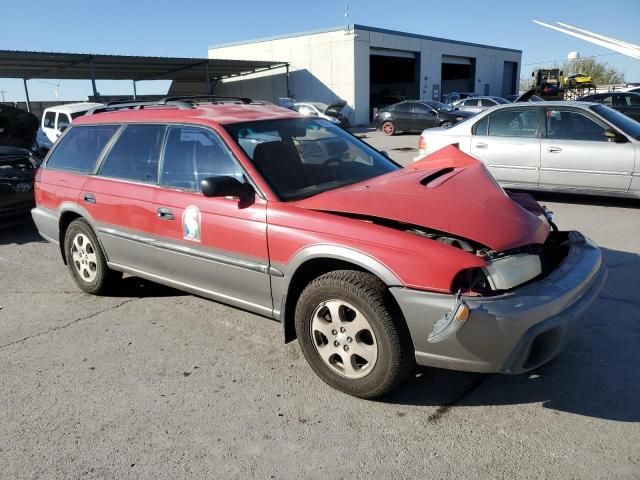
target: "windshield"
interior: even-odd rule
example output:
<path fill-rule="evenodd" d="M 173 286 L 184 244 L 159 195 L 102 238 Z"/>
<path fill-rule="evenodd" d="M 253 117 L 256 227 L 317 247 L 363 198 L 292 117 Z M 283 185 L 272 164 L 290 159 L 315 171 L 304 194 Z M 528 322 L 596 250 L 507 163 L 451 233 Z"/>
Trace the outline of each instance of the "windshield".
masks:
<path fill-rule="evenodd" d="M 449 105 L 436 101 L 426 101 L 425 103 L 431 107 L 439 111 L 443 111 L 448 112 L 454 111 L 454 108 Z"/>
<path fill-rule="evenodd" d="M 593 105 L 589 108 L 604 118 L 613 125 L 635 139 L 640 141 L 640 123 L 621 113 L 605 105 Z"/>
<path fill-rule="evenodd" d="M 228 125 L 225 128 L 243 150 L 279 198 L 286 201 L 297 200 L 388 173 L 388 172 L 402 168 L 397 164 L 347 132 L 325 120 L 316 118 L 303 118 L 262 121 Z"/>

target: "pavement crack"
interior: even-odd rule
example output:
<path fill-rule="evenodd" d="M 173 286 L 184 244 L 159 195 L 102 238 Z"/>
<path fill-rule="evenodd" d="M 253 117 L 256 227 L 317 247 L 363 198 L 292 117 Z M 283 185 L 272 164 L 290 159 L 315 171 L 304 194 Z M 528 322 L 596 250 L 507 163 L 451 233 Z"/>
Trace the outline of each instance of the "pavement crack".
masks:
<path fill-rule="evenodd" d="M 131 298 L 123 301 L 113 306 L 86 316 L 77 318 L 63 325 L 52 328 L 43 332 L 40 332 L 6 344 L 0 345 L 0 349 L 22 343 L 31 339 L 49 334 L 53 332 L 61 330 L 83 321 L 88 320 L 109 311 L 117 309 L 129 303 L 139 299 L 135 298 Z"/>
<path fill-rule="evenodd" d="M 433 414 L 429 415 L 427 419 L 427 423 L 435 423 L 439 421 L 452 407 L 458 404 L 467 396 L 477 389 L 480 385 L 489 375 L 484 375 L 476 381 L 472 383 L 458 395 L 453 399 L 449 402 L 445 404 L 438 407 Z"/>

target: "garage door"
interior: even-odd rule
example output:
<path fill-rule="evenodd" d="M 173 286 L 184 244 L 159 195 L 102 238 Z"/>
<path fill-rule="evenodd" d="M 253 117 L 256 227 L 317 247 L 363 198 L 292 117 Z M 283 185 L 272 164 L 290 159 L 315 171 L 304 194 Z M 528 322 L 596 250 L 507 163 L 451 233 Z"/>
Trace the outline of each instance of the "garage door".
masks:
<path fill-rule="evenodd" d="M 443 55 L 442 59 L 441 82 L 441 89 L 443 94 L 454 92 L 471 92 L 475 91 L 474 87 L 475 67 L 475 59 L 467 57 L 463 57 L 447 55 Z"/>

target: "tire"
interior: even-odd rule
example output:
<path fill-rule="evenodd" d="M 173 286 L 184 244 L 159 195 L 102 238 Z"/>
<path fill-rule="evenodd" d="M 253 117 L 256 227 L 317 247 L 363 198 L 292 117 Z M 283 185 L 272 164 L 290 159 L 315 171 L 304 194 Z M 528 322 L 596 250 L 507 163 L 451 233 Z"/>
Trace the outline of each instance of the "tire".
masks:
<path fill-rule="evenodd" d="M 373 399 L 387 394 L 400 384 L 412 370 L 415 364 L 414 351 L 408 330 L 401 313 L 394 300 L 381 280 L 369 273 L 349 270 L 338 270 L 322 275 L 314 280 L 303 290 L 296 306 L 295 317 L 296 333 L 303 353 L 310 366 L 323 381 L 334 388 L 350 395 L 366 399 Z"/>
<path fill-rule="evenodd" d="M 86 220 L 79 218 L 70 223 L 65 233 L 64 245 L 68 268 L 75 283 L 80 289 L 90 294 L 99 295 L 106 293 L 122 276 L 122 272 L 117 272 L 108 268 L 103 250 L 93 230 Z"/>
<path fill-rule="evenodd" d="M 444 121 L 441 125 L 441 127 L 448 128 L 450 128 L 452 126 L 452 122 L 450 121 Z"/>
<path fill-rule="evenodd" d="M 384 134 L 388 136 L 392 136 L 396 133 L 396 129 L 394 124 L 391 121 L 387 121 L 382 124 L 381 129 Z"/>

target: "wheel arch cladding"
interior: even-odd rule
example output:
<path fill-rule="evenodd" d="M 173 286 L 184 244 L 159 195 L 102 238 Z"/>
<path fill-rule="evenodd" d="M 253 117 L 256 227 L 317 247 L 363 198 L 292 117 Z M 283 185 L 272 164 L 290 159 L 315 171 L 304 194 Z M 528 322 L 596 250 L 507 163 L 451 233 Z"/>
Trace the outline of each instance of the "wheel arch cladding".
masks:
<path fill-rule="evenodd" d="M 285 294 L 282 301 L 281 320 L 283 324 L 284 336 L 285 343 L 288 343 L 296 339 L 295 324 L 295 311 L 298 300 L 304 288 L 316 278 L 332 271 L 341 270 L 350 270 L 359 271 L 371 274 L 380 280 L 385 286 L 390 286 L 389 278 L 385 279 L 378 274 L 363 266 L 341 258 L 323 257 L 315 257 L 306 260 L 298 266 L 292 276 Z"/>
<path fill-rule="evenodd" d="M 66 266 L 67 262 L 65 252 L 65 237 L 67 229 L 71 223 L 75 220 L 79 218 L 85 218 L 78 213 L 74 211 L 67 210 L 61 214 L 59 222 L 59 242 L 60 252 L 64 263 Z"/>

